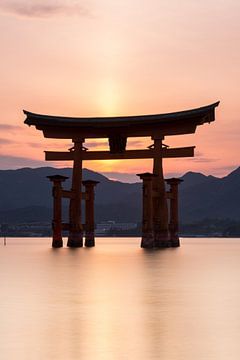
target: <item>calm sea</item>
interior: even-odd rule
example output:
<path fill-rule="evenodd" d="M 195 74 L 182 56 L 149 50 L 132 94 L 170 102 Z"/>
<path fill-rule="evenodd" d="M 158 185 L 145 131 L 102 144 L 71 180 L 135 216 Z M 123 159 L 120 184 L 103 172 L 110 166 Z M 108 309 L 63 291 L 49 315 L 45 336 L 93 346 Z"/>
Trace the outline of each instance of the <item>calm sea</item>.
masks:
<path fill-rule="evenodd" d="M 121 360 L 125 359 L 142 360 L 160 359 L 165 360 L 240 360 L 240 239 L 183 239 L 181 248 L 156 251 L 145 251 L 139 248 L 139 238 L 124 238 L 97 239 L 97 247 L 90 249 L 85 248 L 74 250 L 66 248 L 52 250 L 50 239 L 32 238 L 30 239 L 8 239 L 7 246 L 0 245 L 0 360 L 7 360 L 86 360 Z"/>

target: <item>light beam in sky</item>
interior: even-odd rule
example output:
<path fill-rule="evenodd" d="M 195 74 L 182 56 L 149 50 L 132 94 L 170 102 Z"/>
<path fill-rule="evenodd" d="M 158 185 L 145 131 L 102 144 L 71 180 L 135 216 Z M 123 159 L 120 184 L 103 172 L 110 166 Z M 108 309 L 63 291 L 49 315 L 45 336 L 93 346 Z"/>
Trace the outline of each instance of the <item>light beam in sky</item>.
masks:
<path fill-rule="evenodd" d="M 100 112 L 102 116 L 111 116 L 115 114 L 118 110 L 120 106 L 119 105 L 119 91 L 117 85 L 114 81 L 113 79 L 109 78 L 108 79 L 104 79 L 102 83 L 100 84 L 99 93 L 98 92 L 97 97 L 99 104 Z"/>

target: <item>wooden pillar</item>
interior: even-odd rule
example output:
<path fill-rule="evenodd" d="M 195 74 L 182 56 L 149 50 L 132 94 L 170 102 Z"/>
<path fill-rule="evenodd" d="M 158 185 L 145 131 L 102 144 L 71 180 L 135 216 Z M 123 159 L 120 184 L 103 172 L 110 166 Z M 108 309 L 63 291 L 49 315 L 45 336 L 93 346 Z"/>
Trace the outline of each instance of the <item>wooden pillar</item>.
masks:
<path fill-rule="evenodd" d="M 171 179 L 166 179 L 167 184 L 170 185 L 169 198 L 170 196 L 170 221 L 169 226 L 171 242 L 171 246 L 176 247 L 180 246 L 179 237 L 178 230 L 179 232 L 179 225 L 178 204 L 178 186 L 183 180 L 176 178 L 169 178 Z"/>
<path fill-rule="evenodd" d="M 69 215 L 69 234 L 67 246 L 70 247 L 83 247 L 83 228 L 81 220 L 81 207 L 82 193 L 81 189 L 82 181 L 82 149 L 83 139 L 79 139 L 77 140 L 73 140 L 74 144 L 73 151 L 74 152 L 73 157 L 74 158 L 73 163 L 72 182 L 72 186 L 71 190 L 75 196 L 70 200 Z"/>
<path fill-rule="evenodd" d="M 95 246 L 95 241 L 94 230 L 95 226 L 94 217 L 94 190 L 95 186 L 100 182 L 96 181 L 90 180 L 86 180 L 81 183 L 85 186 L 85 239 L 85 246 L 87 247 L 91 247 Z"/>
<path fill-rule="evenodd" d="M 52 176 L 47 176 L 53 184 L 53 188 L 52 191 L 54 203 L 53 204 L 53 219 L 52 224 L 53 234 L 52 243 L 52 247 L 57 248 L 61 247 L 63 246 L 62 233 L 62 182 L 66 180 L 68 177 L 63 176 L 59 175 L 54 175 Z"/>
<path fill-rule="evenodd" d="M 153 178 L 157 176 L 156 175 L 149 173 L 144 173 L 140 174 L 137 174 L 143 182 L 142 203 L 142 236 L 141 247 L 144 248 L 154 248 L 155 246 L 154 240 L 153 225 L 153 190 L 152 192 Z"/>
<path fill-rule="evenodd" d="M 162 138 L 158 137 L 158 138 L 154 137 L 154 153 L 155 151 L 153 162 L 153 172 L 156 176 L 153 180 L 153 189 L 154 193 L 153 204 L 153 212 L 154 234 L 154 239 L 156 247 L 170 247 L 168 224 L 168 213 L 167 198 L 163 173 L 163 151 Z"/>

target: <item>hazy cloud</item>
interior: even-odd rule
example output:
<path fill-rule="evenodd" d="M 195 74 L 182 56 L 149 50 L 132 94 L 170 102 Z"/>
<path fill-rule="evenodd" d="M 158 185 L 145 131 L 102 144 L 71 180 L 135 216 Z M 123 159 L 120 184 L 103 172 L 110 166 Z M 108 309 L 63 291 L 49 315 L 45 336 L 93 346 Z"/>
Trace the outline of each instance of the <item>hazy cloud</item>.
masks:
<path fill-rule="evenodd" d="M 31 0 L 3 0 L 0 4 L 0 10 L 11 14 L 23 17 L 32 18 L 48 18 L 54 16 L 60 16 L 58 15 L 69 16 L 75 15 L 82 16 L 89 16 L 89 11 L 81 1 L 73 0 L 41 0 L 43 1 L 35 0 L 34 2 Z"/>
<path fill-rule="evenodd" d="M 3 145 L 8 144 L 12 144 L 13 142 L 13 141 L 8 139 L 2 138 L 0 138 L 0 146 Z"/>
<path fill-rule="evenodd" d="M 35 160 L 30 158 L 24 157 L 10 156 L 4 155 L 0 155 L 0 168 L 1 170 L 6 169 L 16 169 L 24 167 L 37 167 L 46 166 L 46 162 L 44 161 Z"/>
<path fill-rule="evenodd" d="M 0 130 L 3 131 L 9 131 L 22 130 L 22 127 L 20 126 L 11 125 L 7 124 L 0 124 Z"/>
<path fill-rule="evenodd" d="M 127 145 L 131 147 L 136 147 L 136 148 L 140 147 L 143 148 L 143 149 L 152 144 L 152 142 L 151 141 L 147 141 L 150 143 L 146 145 L 146 141 L 140 140 L 130 140 L 132 139 L 128 140 L 128 141 Z"/>
<path fill-rule="evenodd" d="M 86 141 L 85 146 L 91 148 L 104 148 L 109 149 L 109 144 L 107 139 L 105 140 L 100 140 L 90 141 Z M 128 139 L 127 144 L 127 149 L 132 148 L 146 148 L 146 141 L 140 140 L 134 140 Z"/>
<path fill-rule="evenodd" d="M 88 149 L 91 150 L 92 148 L 96 149 L 97 148 L 102 148 L 107 149 L 109 148 L 108 141 L 85 141 L 87 142 L 83 145 Z"/>
<path fill-rule="evenodd" d="M 50 150 L 50 148 L 54 148 L 58 150 L 61 149 L 62 151 L 66 151 L 73 146 L 71 143 L 58 143 L 60 144 L 54 143 L 47 143 L 39 142 L 35 141 L 37 142 L 30 142 L 24 143 L 27 145 L 33 148 L 37 148 L 46 150 Z"/>
<path fill-rule="evenodd" d="M 211 158 L 199 157 L 195 157 L 197 158 L 192 158 L 191 161 L 198 163 L 210 163 L 215 162 L 221 160 L 218 158 Z"/>
<path fill-rule="evenodd" d="M 44 147 L 43 144 L 39 143 L 38 143 L 29 142 L 25 144 L 27 145 L 34 148 L 43 148 Z"/>
<path fill-rule="evenodd" d="M 202 153 L 198 152 L 195 152 L 195 157 L 192 157 L 187 160 L 188 161 L 190 161 L 196 163 L 211 163 L 216 162 L 220 160 L 219 158 L 209 158 Z M 180 162 L 184 161 L 183 160 L 182 158 L 176 158 L 175 161 Z"/>

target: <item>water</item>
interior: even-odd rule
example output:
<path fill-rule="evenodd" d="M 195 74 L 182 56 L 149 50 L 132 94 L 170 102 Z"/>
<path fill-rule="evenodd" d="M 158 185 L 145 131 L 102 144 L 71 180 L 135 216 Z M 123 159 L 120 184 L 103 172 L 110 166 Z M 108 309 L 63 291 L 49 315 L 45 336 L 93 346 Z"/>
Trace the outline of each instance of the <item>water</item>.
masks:
<path fill-rule="evenodd" d="M 120 360 L 124 359 L 149 360 L 155 359 L 168 360 L 235 360 L 240 358 L 240 239 L 183 239 L 181 248 L 149 252 L 139 248 L 140 239 L 128 238 L 97 239 L 97 246 L 91 250 L 85 248 L 74 250 L 65 248 L 54 250 L 50 248 L 51 239 L 41 239 L 8 239 L 7 246 L 0 245 L 0 356 L 1 360 L 76 360 Z"/>

